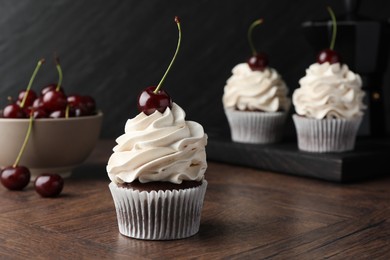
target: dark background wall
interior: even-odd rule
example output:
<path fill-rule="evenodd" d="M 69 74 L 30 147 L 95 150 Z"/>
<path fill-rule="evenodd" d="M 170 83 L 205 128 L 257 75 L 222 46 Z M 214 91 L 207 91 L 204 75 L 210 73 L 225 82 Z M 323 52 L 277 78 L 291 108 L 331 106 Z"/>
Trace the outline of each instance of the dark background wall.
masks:
<path fill-rule="evenodd" d="M 123 132 L 125 121 L 137 114 L 136 101 L 138 93 L 148 85 L 157 85 L 173 54 L 177 39 L 177 30 L 173 20 L 174 15 L 181 16 L 183 33 L 182 48 L 164 86 L 176 102 L 186 110 L 188 119 L 202 123 L 210 134 L 228 131 L 221 100 L 224 85 L 234 65 L 246 60 L 250 53 L 246 35 L 249 24 L 255 19 L 263 17 L 266 23 L 256 30 L 254 37 L 257 47 L 269 54 L 272 66 L 280 72 L 291 89 L 290 95 L 298 85 L 298 80 L 304 75 L 306 67 L 314 62 L 316 51 L 308 43 L 302 32 L 301 24 L 306 20 L 329 19 L 325 6 L 330 4 L 338 15 L 344 14 L 344 6 L 341 0 L 294 1 L 284 0 L 246 0 L 213 1 L 201 0 L 194 1 L 172 0 L 163 1 L 155 0 L 142 1 L 98 0 L 81 1 L 63 0 L 50 1 L 44 0 L 2 0 L 0 6 L 0 105 L 4 107 L 8 96 L 15 96 L 18 91 L 25 88 L 38 59 L 44 56 L 48 61 L 40 72 L 33 88 L 40 89 L 43 85 L 58 80 L 52 57 L 55 50 L 60 56 L 64 72 L 64 87 L 67 93 L 89 94 L 95 97 L 100 108 L 105 114 L 102 137 L 115 137 Z M 390 2 L 386 0 L 362 0 L 358 11 L 360 15 L 374 19 L 387 20 L 390 15 Z M 388 130 L 390 125 L 390 73 L 387 68 L 383 86 L 385 92 Z M 293 134 L 293 128 L 290 120 L 287 134 Z M 328 42 L 324 42 L 324 47 L 328 47 Z"/>

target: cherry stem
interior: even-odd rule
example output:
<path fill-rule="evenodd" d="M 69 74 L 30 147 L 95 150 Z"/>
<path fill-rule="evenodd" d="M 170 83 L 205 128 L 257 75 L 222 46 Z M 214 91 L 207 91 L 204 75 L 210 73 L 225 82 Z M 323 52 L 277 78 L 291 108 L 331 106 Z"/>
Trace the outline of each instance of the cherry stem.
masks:
<path fill-rule="evenodd" d="M 255 20 L 250 26 L 248 30 L 248 36 L 247 34 L 249 44 L 253 55 L 257 55 L 257 52 L 255 47 L 254 47 L 252 35 L 253 29 L 257 26 L 263 23 L 263 19 L 257 19 L 259 20 Z"/>
<path fill-rule="evenodd" d="M 30 134 L 31 134 L 34 118 L 33 113 L 31 112 L 29 120 L 29 124 L 28 128 L 24 141 L 17 157 L 14 164 L 13 163 L 13 168 L 17 167 L 28 142 Z"/>
<path fill-rule="evenodd" d="M 176 50 L 172 59 L 166 71 L 156 88 L 153 92 L 156 94 L 160 89 L 163 83 L 175 60 L 179 50 L 181 42 L 182 35 L 180 23 L 179 17 L 175 16 L 174 21 L 176 22 L 179 34 L 178 39 Z"/>
<path fill-rule="evenodd" d="M 56 66 L 58 73 L 59 78 L 58 81 L 57 85 L 55 90 L 58 91 L 59 91 L 62 83 L 63 77 L 62 69 L 60 65 L 59 59 L 56 55 L 55 60 Z"/>
<path fill-rule="evenodd" d="M 337 22 L 336 17 L 331 7 L 329 6 L 327 6 L 327 9 L 331 17 L 332 21 L 332 37 L 330 45 L 330 49 L 333 50 L 335 45 L 336 38 L 337 32 Z"/>
<path fill-rule="evenodd" d="M 68 119 L 69 118 L 69 114 L 70 108 L 69 103 L 66 107 L 65 112 L 65 118 Z"/>
<path fill-rule="evenodd" d="M 31 78 L 30 79 L 28 86 L 27 86 L 25 94 L 22 101 L 20 105 L 21 108 L 23 108 L 25 104 L 29 91 L 31 88 L 33 82 L 41 66 L 45 61 L 45 59 L 40 59 L 38 62 L 36 67 L 33 73 Z"/>

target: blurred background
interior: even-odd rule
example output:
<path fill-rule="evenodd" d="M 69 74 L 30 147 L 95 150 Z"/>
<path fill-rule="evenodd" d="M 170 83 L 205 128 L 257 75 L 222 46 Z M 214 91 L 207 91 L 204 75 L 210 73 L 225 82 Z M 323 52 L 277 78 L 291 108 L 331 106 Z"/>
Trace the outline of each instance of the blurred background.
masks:
<path fill-rule="evenodd" d="M 75 93 L 94 96 L 98 106 L 105 114 L 101 138 L 113 138 L 122 134 L 126 120 L 138 114 L 136 103 L 139 92 L 148 86 L 158 84 L 173 55 L 177 40 L 177 29 L 173 19 L 176 14 L 181 18 L 183 34 L 181 50 L 163 87 L 187 113 L 187 120 L 199 121 L 211 136 L 228 134 L 229 130 L 221 100 L 225 83 L 235 65 L 245 61 L 251 54 L 247 39 L 247 30 L 252 21 L 264 17 L 264 24 L 253 31 L 256 48 L 269 54 L 271 66 L 277 69 L 289 86 L 291 95 L 308 66 L 314 62 L 318 51 L 329 46 L 328 33 L 322 38 L 317 33 L 330 26 L 326 23 L 318 30 L 314 28 L 316 24 L 307 21 L 326 21 L 330 19 L 325 6 L 331 5 L 340 21 L 344 19 L 347 12 L 344 1 L 337 0 L 297 1 L 279 0 L 234 0 L 224 1 L 196 0 L 188 1 L 172 0 L 160 1 L 86 0 L 82 1 L 62 0 L 51 1 L 41 0 L 1 0 L 0 8 L 0 106 L 5 106 L 8 96 L 16 96 L 18 92 L 26 87 L 38 59 L 45 57 L 47 61 L 38 76 L 32 89 L 38 90 L 47 83 L 57 82 L 57 72 L 52 58 L 55 51 L 60 57 L 64 73 L 63 85 L 67 94 Z M 350 67 L 364 74 L 366 88 L 368 93 L 366 102 L 380 101 L 379 105 L 372 106 L 375 115 L 379 115 L 374 125 L 368 117 L 362 129 L 362 135 L 390 134 L 390 69 L 387 65 L 389 58 L 389 46 L 386 39 L 385 30 L 390 13 L 390 0 L 367 0 L 355 1 L 347 0 L 356 14 L 361 21 L 371 21 L 371 27 L 366 24 L 359 29 L 356 37 L 347 33 L 343 36 L 340 28 L 335 50 L 340 46 L 350 52 L 345 60 L 351 63 Z M 291 118 L 285 131 L 288 136 L 295 136 Z M 349 22 L 351 26 L 361 25 Z M 356 41 L 364 43 L 355 46 Z"/>

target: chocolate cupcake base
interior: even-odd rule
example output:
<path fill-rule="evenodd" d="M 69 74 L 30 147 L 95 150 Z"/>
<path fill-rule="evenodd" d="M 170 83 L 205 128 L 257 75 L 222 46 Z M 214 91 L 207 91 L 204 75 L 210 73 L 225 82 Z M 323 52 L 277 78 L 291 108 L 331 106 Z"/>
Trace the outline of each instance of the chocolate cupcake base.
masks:
<path fill-rule="evenodd" d="M 201 185 L 190 188 L 178 189 L 154 190 L 150 191 L 133 189 L 128 187 L 121 187 L 111 181 L 109 186 L 115 205 L 119 229 L 120 233 L 126 236 L 139 239 L 154 240 L 168 240 L 185 238 L 196 234 L 199 230 L 201 214 L 205 192 L 207 187 L 207 181 L 203 180 Z"/>

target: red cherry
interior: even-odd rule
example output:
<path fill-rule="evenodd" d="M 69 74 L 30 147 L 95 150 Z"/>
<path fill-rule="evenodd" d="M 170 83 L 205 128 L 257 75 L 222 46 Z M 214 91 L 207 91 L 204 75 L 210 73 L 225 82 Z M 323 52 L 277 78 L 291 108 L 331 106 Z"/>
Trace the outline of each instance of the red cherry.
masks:
<path fill-rule="evenodd" d="M 54 119 L 59 118 L 63 118 L 67 115 L 66 114 L 65 110 L 57 110 L 55 111 L 54 111 L 49 114 L 49 118 L 53 118 Z"/>
<path fill-rule="evenodd" d="M 63 92 L 54 90 L 52 90 L 47 92 L 43 95 L 42 100 L 44 109 L 46 109 L 48 111 L 64 110 L 66 108 L 67 104 L 67 98 Z"/>
<path fill-rule="evenodd" d="M 83 100 L 81 95 L 75 94 L 71 95 L 70 94 L 67 98 L 67 101 L 70 106 L 80 106 L 78 105 L 83 104 Z"/>
<path fill-rule="evenodd" d="M 165 79 L 173 64 L 179 51 L 182 37 L 180 21 L 179 17 L 175 16 L 174 20 L 177 26 L 179 35 L 178 36 L 178 40 L 175 53 L 167 69 L 162 78 L 157 86 L 152 86 L 148 87 L 141 92 L 138 97 L 137 107 L 140 112 L 144 112 L 147 115 L 153 114 L 156 110 L 163 114 L 167 107 L 172 108 L 172 100 L 168 93 L 161 89 L 162 84 L 164 83 Z"/>
<path fill-rule="evenodd" d="M 164 113 L 167 107 L 172 108 L 172 100 L 168 93 L 163 90 L 159 90 L 157 93 L 153 93 L 157 86 L 150 86 L 141 92 L 138 98 L 138 111 L 143 112 L 147 115 L 154 113 L 157 109 L 160 113 Z"/>
<path fill-rule="evenodd" d="M 257 53 L 249 58 L 247 62 L 252 71 L 262 71 L 267 67 L 269 63 L 268 56 L 264 53 Z"/>
<path fill-rule="evenodd" d="M 47 174 L 42 174 L 35 179 L 34 184 L 35 189 L 37 193 L 41 195 L 43 197 L 57 197 L 61 192 L 63 188 L 64 184 L 63 178 L 59 175 L 57 174 L 53 174 L 45 173 Z"/>
<path fill-rule="evenodd" d="M 3 109 L 3 117 L 6 118 L 24 118 L 26 117 L 24 112 L 22 108 L 18 105 L 16 103 L 12 103 L 8 105 Z"/>
<path fill-rule="evenodd" d="M 30 180 L 30 176 L 31 176 L 30 172 L 28 168 L 23 166 L 9 166 L 2 169 L 0 179 L 1 182 L 7 189 L 12 190 L 21 190 L 27 186 Z"/>
<path fill-rule="evenodd" d="M 324 64 L 322 63 L 328 62 L 331 64 L 338 63 L 342 63 L 342 61 L 341 57 L 334 49 L 336 39 L 337 27 L 337 22 L 336 17 L 331 7 L 329 5 L 327 8 L 332 20 L 332 36 L 330 44 L 330 46 L 328 49 L 324 49 L 318 53 L 317 58 L 317 62 L 320 64 Z"/>
<path fill-rule="evenodd" d="M 37 98 L 36 98 L 33 103 L 32 106 L 32 107 L 37 108 L 44 108 L 43 100 L 42 96 Z"/>
<path fill-rule="evenodd" d="M 20 91 L 18 97 L 18 101 L 21 103 L 25 96 L 26 94 L 27 96 L 24 105 L 24 107 L 28 107 L 32 105 L 34 101 L 37 97 L 37 95 L 34 91 L 30 89 L 31 90 L 24 90 Z"/>
<path fill-rule="evenodd" d="M 25 109 L 24 110 L 25 114 L 30 116 L 32 113 L 33 118 L 47 118 L 48 116 L 47 112 L 42 108 L 38 107 L 30 107 Z"/>
<path fill-rule="evenodd" d="M 88 108 L 86 103 L 85 102 L 84 97 L 76 94 L 73 95 L 69 96 L 68 95 L 67 100 L 68 104 L 70 108 L 69 109 L 69 114 L 71 117 L 75 117 L 86 116 L 90 114 L 91 114 Z"/>
<path fill-rule="evenodd" d="M 324 64 L 322 63 L 328 62 L 331 64 L 338 63 L 342 63 L 342 61 L 341 57 L 336 51 L 329 49 L 324 49 L 319 53 L 317 57 L 317 62 L 320 64 Z"/>
<path fill-rule="evenodd" d="M 52 83 L 48 85 L 41 89 L 41 96 L 45 95 L 48 92 L 54 90 L 56 90 L 57 86 L 57 84 Z M 61 85 L 59 91 L 60 91 L 64 93 L 64 91 Z"/>
<path fill-rule="evenodd" d="M 254 28 L 262 24 L 263 23 L 263 19 L 258 19 L 254 21 L 253 21 L 251 25 L 249 26 L 248 31 L 248 41 L 251 48 L 252 54 L 252 56 L 247 60 L 247 64 L 248 64 L 252 71 L 262 71 L 268 66 L 269 62 L 268 56 L 264 53 L 260 52 L 257 52 L 253 42 L 252 33 Z"/>
<path fill-rule="evenodd" d="M 89 96 L 82 96 L 83 103 L 86 105 L 87 109 L 89 114 L 91 115 L 96 113 L 96 103 L 93 97 Z"/>

